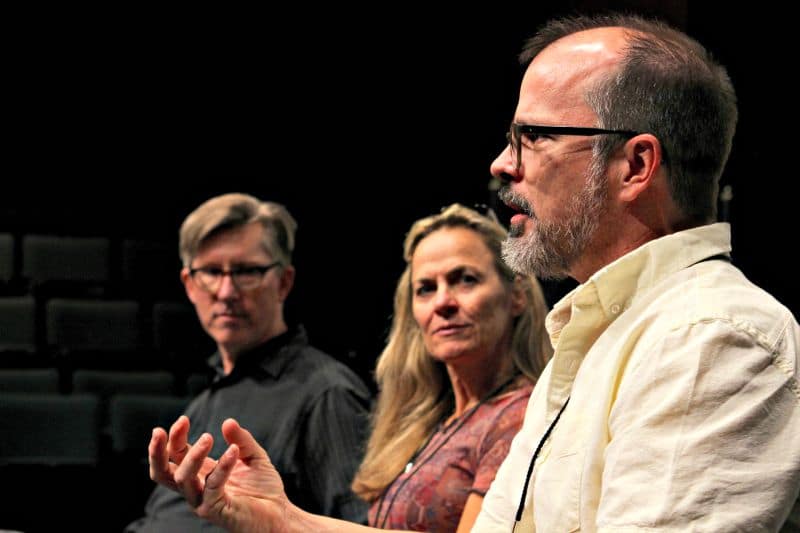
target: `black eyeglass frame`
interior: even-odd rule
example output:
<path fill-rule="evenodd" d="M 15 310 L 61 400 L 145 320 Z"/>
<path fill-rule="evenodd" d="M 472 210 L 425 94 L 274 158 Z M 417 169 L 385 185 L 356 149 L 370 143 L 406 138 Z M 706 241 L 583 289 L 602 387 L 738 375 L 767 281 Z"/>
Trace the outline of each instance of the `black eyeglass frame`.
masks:
<path fill-rule="evenodd" d="M 266 265 L 254 265 L 240 266 L 230 269 L 225 269 L 207 266 L 201 267 L 189 268 L 189 272 L 190 276 L 195 283 L 202 288 L 211 293 L 217 292 L 224 276 L 228 275 L 236 288 L 240 290 L 247 290 L 257 287 L 258 285 L 251 287 L 241 287 L 239 283 L 236 279 L 236 275 L 246 271 L 251 271 L 260 273 L 260 279 L 259 283 L 263 282 L 264 276 L 272 269 L 283 265 L 281 261 L 276 261 Z M 217 277 L 216 289 L 196 277 L 198 273 L 210 275 Z"/>
<path fill-rule="evenodd" d="M 516 169 L 521 168 L 522 135 L 563 135 L 586 136 L 593 136 L 603 134 L 618 134 L 629 138 L 641 133 L 631 130 L 615 130 L 591 127 L 556 126 L 524 124 L 511 122 L 509 131 L 505 134 L 510 147 L 512 158 L 516 152 Z"/>

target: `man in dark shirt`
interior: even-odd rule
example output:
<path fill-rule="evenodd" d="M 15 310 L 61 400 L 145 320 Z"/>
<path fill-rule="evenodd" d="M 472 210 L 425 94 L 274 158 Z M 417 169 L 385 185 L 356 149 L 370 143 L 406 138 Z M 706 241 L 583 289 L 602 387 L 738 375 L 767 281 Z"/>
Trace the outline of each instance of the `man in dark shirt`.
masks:
<path fill-rule="evenodd" d="M 365 521 L 366 505 L 351 492 L 349 485 L 361 459 L 362 441 L 366 434 L 369 392 L 361 380 L 343 364 L 309 345 L 302 325 L 288 326 L 284 318 L 283 304 L 293 285 L 295 271 L 291 263 L 296 223 L 284 206 L 242 194 L 227 194 L 207 200 L 185 219 L 180 231 L 181 279 L 205 331 L 216 341 L 217 351 L 210 360 L 216 374 L 209 388 L 196 397 L 186 411 L 189 421 L 182 418 L 175 424 L 187 427 L 192 443 L 206 431 L 215 438 L 211 456 L 217 457 L 228 447 L 220 432 L 222 421 L 232 416 L 248 427 L 266 449 L 283 478 L 287 494 L 310 511 L 360 522 Z M 127 532 L 216 531 L 215 527 L 197 517 L 181 495 L 159 485 L 146 503 L 145 516 L 126 527 Z"/>

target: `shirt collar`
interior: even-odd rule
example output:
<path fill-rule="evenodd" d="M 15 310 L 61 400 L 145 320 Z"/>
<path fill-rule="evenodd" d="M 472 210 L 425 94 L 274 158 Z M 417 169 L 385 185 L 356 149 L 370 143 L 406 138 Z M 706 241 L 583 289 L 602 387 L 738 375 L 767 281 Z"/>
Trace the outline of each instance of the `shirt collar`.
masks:
<path fill-rule="evenodd" d="M 715 223 L 681 231 L 652 240 L 619 258 L 596 272 L 585 283 L 578 286 L 556 303 L 546 319 L 546 327 L 555 346 L 561 330 L 570 319 L 574 305 L 600 305 L 609 323 L 630 306 L 636 296 L 672 274 L 715 255 L 729 254 L 731 250 L 730 227 L 728 223 Z"/>
<path fill-rule="evenodd" d="M 210 357 L 209 362 L 215 372 L 214 382 L 227 378 L 236 379 L 243 375 L 252 375 L 255 369 L 277 379 L 294 356 L 294 350 L 283 349 L 293 345 L 303 345 L 308 344 L 307 330 L 301 325 L 290 326 L 287 331 L 268 340 L 264 343 L 239 355 L 232 371 L 227 377 L 223 373 L 222 360 L 218 351 Z"/>

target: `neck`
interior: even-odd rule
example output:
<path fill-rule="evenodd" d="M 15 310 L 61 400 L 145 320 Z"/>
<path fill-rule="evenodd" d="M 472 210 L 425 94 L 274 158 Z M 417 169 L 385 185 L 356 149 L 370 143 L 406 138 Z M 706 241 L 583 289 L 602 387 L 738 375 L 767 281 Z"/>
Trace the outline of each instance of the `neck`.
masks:
<path fill-rule="evenodd" d="M 598 231 L 582 254 L 582 258 L 575 263 L 570 270 L 569 275 L 580 283 L 584 283 L 596 272 L 619 258 L 640 247 L 650 241 L 674 232 L 674 227 L 656 224 L 647 224 L 640 218 L 627 216 L 624 223 L 617 223 L 603 226 L 617 228 L 616 232 L 612 231 Z"/>
<path fill-rule="evenodd" d="M 487 368 L 484 361 L 480 364 L 470 368 L 448 366 L 448 374 L 450 379 L 455 401 L 455 410 L 445 423 L 449 423 L 480 403 L 500 385 L 506 383 L 514 373 L 510 359 L 506 358 L 499 358 L 506 363 L 494 365 L 494 368 Z"/>
<path fill-rule="evenodd" d="M 224 374 L 227 375 L 232 371 L 241 353 L 243 353 L 266 343 L 270 340 L 288 331 L 288 327 L 282 319 L 263 339 L 256 343 L 252 344 L 233 345 L 217 344 L 217 348 L 221 356 Z"/>
<path fill-rule="evenodd" d="M 607 206 L 607 210 L 603 212 L 598 228 L 578 260 L 570 268 L 569 276 L 583 284 L 595 272 L 648 242 L 691 226 L 684 216 L 671 200 L 665 200 L 669 195 L 665 181 L 634 202 L 621 203 Z"/>

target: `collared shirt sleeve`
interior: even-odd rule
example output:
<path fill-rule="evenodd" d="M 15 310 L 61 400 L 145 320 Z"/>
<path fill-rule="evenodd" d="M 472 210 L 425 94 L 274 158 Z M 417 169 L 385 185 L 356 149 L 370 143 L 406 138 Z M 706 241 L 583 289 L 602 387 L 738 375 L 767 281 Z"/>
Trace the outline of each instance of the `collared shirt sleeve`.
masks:
<path fill-rule="evenodd" d="M 323 514 L 359 523 L 366 523 L 367 503 L 356 496 L 350 489 L 350 485 L 362 458 L 368 426 L 368 398 L 348 387 L 336 385 L 328 388 L 320 394 L 312 406 L 305 429 L 304 462 L 308 478 L 304 481 L 313 494 L 315 500 L 321 504 Z M 325 474 L 314 476 L 315 472 Z"/>
<path fill-rule="evenodd" d="M 797 326 L 789 316 L 772 331 L 755 331 L 746 323 L 720 319 L 690 323 L 668 332 L 624 379 L 607 422 L 610 439 L 606 449 L 597 516 L 597 531 L 674 531 L 777 531 L 797 494 L 800 480 L 800 391 L 797 380 Z"/>

